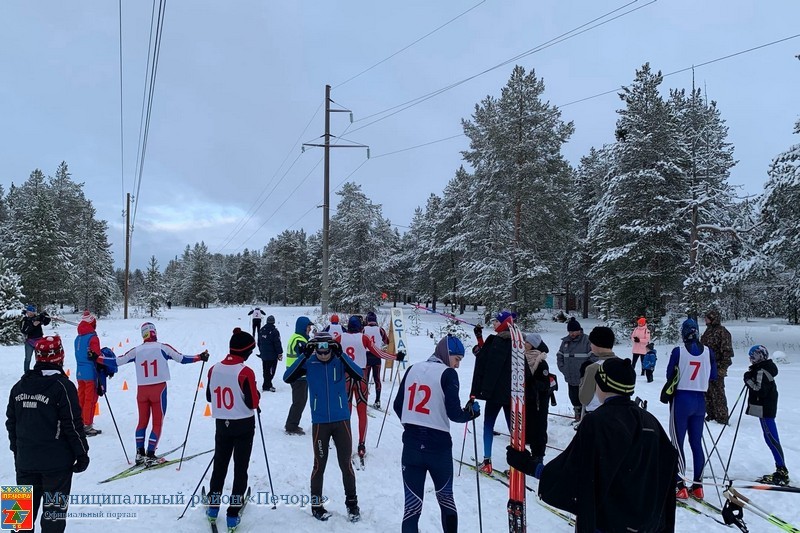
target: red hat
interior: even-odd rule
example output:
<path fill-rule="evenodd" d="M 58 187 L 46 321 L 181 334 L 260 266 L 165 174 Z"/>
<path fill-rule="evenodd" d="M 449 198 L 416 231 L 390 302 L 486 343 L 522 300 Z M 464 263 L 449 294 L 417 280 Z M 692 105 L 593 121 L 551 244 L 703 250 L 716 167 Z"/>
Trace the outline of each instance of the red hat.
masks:
<path fill-rule="evenodd" d="M 643 327 L 646 325 L 646 318 L 644 317 L 640 317 L 637 321 L 638 326 Z"/>
<path fill-rule="evenodd" d="M 61 340 L 59 335 L 51 335 L 53 336 L 44 337 L 38 340 L 35 345 L 35 357 L 37 362 L 43 362 L 54 363 L 59 365 L 63 364 L 64 356 L 64 352 Z"/>
<path fill-rule="evenodd" d="M 85 309 L 81 317 L 81 322 L 86 322 L 92 325 L 96 325 L 96 317 L 93 316 L 88 309 Z"/>
<path fill-rule="evenodd" d="M 330 318 L 330 322 L 333 324 L 338 324 L 339 322 L 339 316 L 336 314 L 332 314 Z"/>

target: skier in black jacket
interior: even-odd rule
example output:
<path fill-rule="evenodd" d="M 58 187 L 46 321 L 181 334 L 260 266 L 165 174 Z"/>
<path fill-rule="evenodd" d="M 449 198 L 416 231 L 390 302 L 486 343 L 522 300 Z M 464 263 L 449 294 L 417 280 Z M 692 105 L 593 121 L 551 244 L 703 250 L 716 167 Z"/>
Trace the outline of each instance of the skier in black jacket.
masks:
<path fill-rule="evenodd" d="M 259 352 L 258 357 L 262 360 L 263 376 L 263 381 L 262 390 L 265 391 L 275 392 L 276 390 L 273 385 L 273 380 L 276 370 L 277 362 L 283 358 L 283 351 L 280 334 L 279 330 L 275 327 L 275 316 L 269 315 L 266 321 L 266 325 L 261 328 L 258 333 L 258 344 Z"/>
<path fill-rule="evenodd" d="M 49 325 L 51 319 L 46 312 L 37 313 L 37 307 L 29 303 L 23 311 L 23 315 L 20 326 L 20 330 L 25 337 L 25 349 L 24 372 L 30 371 L 30 365 L 33 354 L 36 341 L 43 337 L 43 331 L 42 326 Z"/>
<path fill-rule="evenodd" d="M 674 481 L 677 471 L 677 451 L 655 417 L 637 406 L 630 398 L 634 391 L 636 375 L 629 359 L 612 358 L 605 361 L 595 375 L 596 393 L 602 404 L 595 410 L 585 416 L 568 448 L 546 465 L 535 461 L 528 452 L 507 448 L 507 459 L 510 466 L 540 479 L 539 494 L 543 501 L 576 515 L 576 533 L 620 533 L 624 532 L 657 533 L 674 531 L 675 507 Z"/>
<path fill-rule="evenodd" d="M 33 522 L 38 512 L 44 492 L 63 495 L 49 501 L 45 498 L 44 511 L 40 522 L 43 533 L 62 532 L 66 529 L 66 517 L 73 472 L 84 472 L 89 464 L 88 449 L 76 387 L 63 372 L 64 353 L 60 337 L 54 335 L 40 339 L 35 346 L 36 364 L 11 389 L 6 415 L 6 426 L 15 463 L 17 485 L 33 485 Z"/>

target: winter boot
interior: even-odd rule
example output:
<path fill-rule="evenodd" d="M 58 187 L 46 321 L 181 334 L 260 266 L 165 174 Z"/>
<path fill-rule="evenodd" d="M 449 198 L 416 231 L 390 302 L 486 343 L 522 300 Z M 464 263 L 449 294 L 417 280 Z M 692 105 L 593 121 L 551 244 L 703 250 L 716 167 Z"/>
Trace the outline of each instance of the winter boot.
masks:
<path fill-rule="evenodd" d="M 85 435 L 88 437 L 92 437 L 102 433 L 102 431 L 100 430 L 95 429 L 92 424 L 88 425 L 85 425 L 84 428 Z"/>
<path fill-rule="evenodd" d="M 775 472 L 761 477 L 756 480 L 757 482 L 769 484 L 778 485 L 784 486 L 789 484 L 790 480 L 788 471 L 786 467 L 777 467 Z"/>
<path fill-rule="evenodd" d="M 688 491 L 683 482 L 679 482 L 677 485 L 676 496 L 677 499 L 683 500 L 687 500 L 689 496 L 689 495 Z"/>
<path fill-rule="evenodd" d="M 698 483 L 694 483 L 690 489 L 690 493 L 693 498 L 701 500 L 704 499 L 704 492 L 702 484 Z"/>
<path fill-rule="evenodd" d="M 333 515 L 325 509 L 322 505 L 317 506 L 312 506 L 312 514 L 315 519 L 322 521 L 326 521 Z"/>
<path fill-rule="evenodd" d="M 366 454 L 365 442 L 361 442 L 358 444 L 357 451 L 358 455 L 360 458 L 364 458 Z"/>
<path fill-rule="evenodd" d="M 493 472 L 493 470 L 491 458 L 485 458 L 482 465 L 480 466 L 479 471 L 487 475 L 491 476 Z"/>
<path fill-rule="evenodd" d="M 141 465 L 145 463 L 146 457 L 145 451 L 144 448 L 137 448 L 136 452 L 135 463 L 137 465 Z"/>
<path fill-rule="evenodd" d="M 305 435 L 305 433 L 303 429 L 299 427 L 295 428 L 286 428 L 285 430 L 286 434 L 291 435 L 296 435 L 300 436 Z"/>
<path fill-rule="evenodd" d="M 581 419 L 582 409 L 582 407 L 574 407 L 574 423 L 579 423 Z"/>
<path fill-rule="evenodd" d="M 226 522 L 227 528 L 229 533 L 233 533 L 241 522 L 241 518 L 238 516 L 226 516 Z"/>
<path fill-rule="evenodd" d="M 358 501 L 356 497 L 351 499 L 346 499 L 345 503 L 347 508 L 348 515 L 348 519 L 352 522 L 356 522 L 360 520 L 360 511 L 359 507 L 357 503 Z"/>

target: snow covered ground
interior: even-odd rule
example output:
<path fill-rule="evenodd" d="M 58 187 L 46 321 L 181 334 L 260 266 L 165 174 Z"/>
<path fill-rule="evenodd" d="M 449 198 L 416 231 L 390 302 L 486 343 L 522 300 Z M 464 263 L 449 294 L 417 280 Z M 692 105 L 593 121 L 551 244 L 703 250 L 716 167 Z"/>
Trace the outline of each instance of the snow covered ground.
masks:
<path fill-rule="evenodd" d="M 294 532 L 399 530 L 404 505 L 400 462 L 402 428 L 393 412 L 388 416 L 379 449 L 375 447 L 381 422 L 380 413 L 370 411 L 377 416 L 369 419 L 367 469 L 356 472 L 362 521 L 353 525 L 346 520 L 340 474 L 333 455 L 326 470 L 325 493 L 331 500 L 326 507 L 335 514 L 325 525 L 312 518 L 309 509 L 280 503 L 275 511 L 267 504 L 249 506 L 238 531 L 290 530 Z M 800 485 L 800 442 L 797 438 L 800 411 L 796 408 L 800 395 L 800 328 L 773 320 L 725 324 L 733 333 L 736 355 L 727 380 L 729 407 L 735 402 L 742 388 L 741 376 L 748 365 L 747 348 L 756 342 L 787 353 L 786 364 L 779 364 L 778 386 L 780 393 L 778 425 L 790 472 Z M 104 434 L 90 439 L 91 465 L 86 472 L 73 476 L 73 494 L 190 495 L 211 458 L 207 455 L 185 462 L 179 472 L 172 466 L 104 484 L 98 482 L 127 467 L 106 403 L 102 398 L 95 424 Z M 291 400 L 290 386 L 276 380 L 277 393 L 263 393 L 262 420 L 274 487 L 277 495 L 307 495 L 312 462 L 310 437 L 287 436 L 282 429 Z M 160 340 L 189 355 L 207 348 L 211 354 L 210 365 L 224 357 L 233 327 L 249 330 L 246 307 L 202 309 L 172 308 L 154 320 Z M 208 530 L 201 508 L 192 509 L 178 522 L 182 506 L 141 505 L 132 507 L 102 507 L 105 512 L 134 512 L 137 517 L 125 519 L 97 518 L 70 519 L 68 530 L 97 531 L 111 526 L 116 533 L 139 532 L 146 528 L 177 533 Z M 172 365 L 168 407 L 160 448 L 163 452 L 179 444 L 184 439 L 201 365 Z M 755 418 L 743 415 L 730 468 L 731 478 L 747 480 L 772 471 L 774 464 Z M 110 382 L 108 395 L 130 458 L 134 452 L 134 430 L 136 419 L 134 367 L 127 365 Z M 139 327 L 145 318 L 122 319 L 119 315 L 99 320 L 97 329 L 103 346 L 113 347 L 118 355 L 140 342 Z M 480 478 L 484 532 L 506 531 L 507 488 L 493 480 Z M 465 468 L 454 481 L 461 531 L 478 531 L 475 471 Z M 650 411 L 667 427 L 668 409 L 658 399 L 670 346 L 656 343 L 659 356 L 655 382 L 649 384 L 639 377 L 635 394 L 648 401 Z M 799 495 L 741 490 L 760 505 L 792 523 L 800 523 Z M 194 412 L 186 455 L 213 448 L 214 427 L 212 418 L 203 416 L 206 404 L 202 389 Z M 439 315 L 420 314 L 420 332 L 409 337 L 409 362 L 428 358 L 435 344 L 426 332 L 438 333 L 446 321 Z M 0 391 L 4 397 L 22 372 L 24 350 L 21 346 L 0 347 Z M 535 495 L 528 493 L 528 524 L 531 531 L 571 531 L 571 526 L 535 503 Z M 275 316 L 285 345 L 297 317 L 304 314 L 317 321 L 319 308 L 261 308 Z M 253 493 L 270 490 L 264 456 L 257 434 L 249 471 Z M 678 531 L 721 531 L 726 529 L 708 518 L 678 508 Z M 441 531 L 438 506 L 429 480 L 420 529 L 427 532 Z M 564 448 L 575 433 L 566 418 L 550 416 L 550 446 Z M 560 337 L 566 334 L 565 324 L 543 321 L 538 329 L 551 349 L 550 363 L 554 366 Z M 46 327 L 46 333 L 57 329 L 63 338 L 67 354 L 66 365 L 74 374 L 74 326 Z M 12 456 L 6 445 L 0 446 L 0 484 L 15 484 Z M 467 355 L 459 370 L 462 387 L 462 401 L 466 401 L 475 357 Z M 738 408 L 732 415 L 733 425 L 724 432 L 719 449 L 727 461 L 739 412 Z M 506 436 L 495 437 L 494 468 L 505 468 Z M 752 533 L 775 528 L 746 510 L 745 517 Z M 571 413 L 566 387 L 559 391 L 556 413 Z M 453 424 L 454 454 L 459 454 L 465 427 Z M 618 355 L 629 356 L 630 341 L 624 338 L 617 350 Z M 72 505 L 71 512 L 98 512 L 95 506 Z M 720 504 L 714 487 L 707 486 L 707 500 Z M 260 360 L 254 356 L 248 362 L 261 378 Z M 390 383 L 385 381 L 382 401 L 388 406 Z M 587 334 L 598 321 L 580 320 Z M 475 455 L 470 433 L 465 458 Z M 308 432 L 312 423 L 307 410 L 302 423 Z M 477 425 L 479 454 L 482 447 L 480 418 Z M 468 313 L 461 318 L 474 323 L 477 313 Z M 388 306 L 378 313 L 388 323 Z M 715 435 L 724 427 L 713 423 L 710 428 Z M 712 464 L 717 475 L 722 471 L 718 460 Z M 232 467 L 225 488 L 230 490 Z M 77 315 L 64 315 L 69 320 L 78 321 Z M 406 307 L 406 329 L 411 309 Z M 286 367 L 279 362 L 279 374 Z M 499 421 L 497 430 L 506 431 Z M 125 381 L 130 390 L 121 390 Z"/>

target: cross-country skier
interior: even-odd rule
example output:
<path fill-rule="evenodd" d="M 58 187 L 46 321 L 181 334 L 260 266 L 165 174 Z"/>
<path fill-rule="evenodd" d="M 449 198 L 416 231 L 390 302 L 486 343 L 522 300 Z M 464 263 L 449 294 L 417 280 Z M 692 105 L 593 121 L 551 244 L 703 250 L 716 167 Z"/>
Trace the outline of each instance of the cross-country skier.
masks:
<path fill-rule="evenodd" d="M 323 331 L 329 332 L 334 338 L 339 335 L 345 331 L 344 327 L 340 323 L 340 317 L 336 314 L 332 314 L 330 318 L 330 324 L 325 327 Z"/>
<path fill-rule="evenodd" d="M 84 424 L 85 433 L 87 437 L 95 436 L 103 432 L 93 427 L 93 421 L 98 399 L 98 365 L 105 365 L 106 359 L 102 353 L 99 338 L 96 333 L 96 318 L 86 309 L 83 313 L 80 321 L 77 326 L 77 336 L 74 343 L 77 367 L 76 376 L 78 383 L 78 393 Z M 116 371 L 115 367 L 105 373 L 112 375 Z M 109 365 L 117 362 L 109 360 Z"/>
<path fill-rule="evenodd" d="M 301 377 L 291 382 L 292 396 L 292 403 L 289 410 L 285 424 L 285 430 L 287 434 L 294 435 L 304 435 L 305 433 L 300 424 L 303 412 L 306 406 L 308 398 L 308 387 L 305 381 L 305 377 Z M 313 324 L 308 317 L 302 316 L 297 318 L 294 332 L 290 337 L 288 341 L 286 355 L 286 369 L 288 370 L 297 361 L 299 356 L 302 354 L 308 340 Z"/>
<path fill-rule="evenodd" d="M 702 499 L 704 495 L 702 484 L 702 474 L 705 461 L 702 440 L 705 412 L 705 396 L 709 382 L 717 379 L 717 368 L 713 352 L 699 341 L 697 322 L 690 318 L 684 321 L 681 327 L 681 334 L 684 344 L 673 349 L 666 370 L 667 383 L 671 383 L 677 372 L 678 379 L 675 394 L 670 406 L 670 432 L 673 443 L 679 453 L 679 478 L 675 497 L 681 499 L 688 499 L 690 490 L 694 497 Z M 693 457 L 693 484 L 689 490 L 684 484 L 685 472 L 685 456 L 683 450 L 683 443 L 687 433 Z"/>
<path fill-rule="evenodd" d="M 458 518 L 452 487 L 453 478 L 452 443 L 449 422 L 464 423 L 480 416 L 480 405 L 471 399 L 462 410 L 459 394 L 459 380 L 456 371 L 464 355 L 464 346 L 458 338 L 448 335 L 440 340 L 432 356 L 425 361 L 414 364 L 407 371 L 400 384 L 400 390 L 393 403 L 394 410 L 403 424 L 402 472 L 405 497 L 405 505 L 402 526 L 402 533 L 416 533 L 422 509 L 426 476 L 430 473 L 441 514 L 442 529 L 446 533 L 457 532 Z"/>
<path fill-rule="evenodd" d="M 405 356 L 404 352 L 399 352 L 395 355 L 387 352 L 375 345 L 370 337 L 361 331 L 363 327 L 361 320 L 356 314 L 349 318 L 347 331 L 339 337 L 334 337 L 341 345 L 344 353 L 352 359 L 360 368 L 364 369 L 363 379 L 347 378 L 348 405 L 352 412 L 352 401 L 354 397 L 359 421 L 359 436 L 357 450 L 358 456 L 363 459 L 366 453 L 365 443 L 367 426 L 368 385 L 367 387 L 368 376 L 366 368 L 367 362 L 367 353 L 370 352 L 384 359 L 395 359 L 401 362 Z"/>
<path fill-rule="evenodd" d="M 65 531 L 67 510 L 73 472 L 84 472 L 89 464 L 88 446 L 84 432 L 76 387 L 63 372 L 64 351 L 59 335 L 52 335 L 38 340 L 35 349 L 36 361 L 33 370 L 28 371 L 10 390 L 6 422 L 18 485 L 33 485 L 32 518 L 29 524 L 33 526 L 44 496 L 44 508 L 40 523 L 42 533 L 59 533 Z M 4 512 L 3 518 L 4 530 L 9 518 Z M 63 495 L 64 499 L 49 497 L 56 494 Z"/>
<path fill-rule="evenodd" d="M 581 379 L 581 370 L 585 363 L 594 359 L 590 357 L 591 348 L 588 336 L 583 331 L 580 324 L 574 317 L 570 317 L 567 326 L 568 335 L 561 339 L 561 345 L 557 353 L 557 365 L 568 386 L 569 398 L 573 406 L 575 423 L 581 421 L 582 407 L 579 396 L 579 390 Z"/>
<path fill-rule="evenodd" d="M 362 369 L 342 352 L 342 347 L 326 332 L 318 332 L 310 342 L 304 344 L 302 352 L 291 367 L 286 370 L 283 378 L 286 383 L 307 382 L 308 391 L 315 399 L 311 407 L 314 462 L 310 484 L 312 515 L 319 520 L 326 521 L 331 515 L 322 504 L 324 474 L 326 468 L 331 438 L 336 448 L 339 467 L 342 473 L 346 506 L 350 521 L 360 520 L 355 475 L 351 462 L 352 442 L 350 426 L 350 411 L 345 405 L 347 393 L 343 376 L 358 381 L 363 379 Z"/>
<path fill-rule="evenodd" d="M 248 312 L 248 316 L 252 316 L 252 336 L 255 338 L 259 331 L 261 327 L 261 321 L 264 314 L 262 310 L 258 307 L 256 307 Z"/>
<path fill-rule="evenodd" d="M 226 522 L 229 529 L 237 527 L 240 521 L 239 513 L 248 484 L 248 468 L 255 431 L 255 419 L 254 410 L 259 409 L 259 395 L 256 383 L 255 373 L 245 363 L 255 347 L 255 338 L 237 327 L 233 331 L 229 344 L 229 353 L 221 362 L 214 365 L 208 370 L 208 385 L 206 389 L 206 399 L 211 405 L 212 416 L 215 420 L 216 429 L 215 436 L 214 464 L 209 487 L 207 515 L 210 521 L 216 522 L 219 511 L 220 500 L 231 457 L 234 461 L 234 476 L 230 502 L 227 510 Z"/>
<path fill-rule="evenodd" d="M 273 381 L 278 361 L 283 359 L 283 349 L 279 331 L 275 325 L 275 316 L 269 315 L 266 321 L 266 325 L 261 328 L 258 333 L 258 344 L 259 352 L 258 357 L 262 360 L 263 380 L 262 390 L 265 391 L 275 392 Z"/>
<path fill-rule="evenodd" d="M 367 356 L 365 378 L 369 379 L 371 373 L 375 386 L 375 402 L 373 407 L 377 409 L 381 409 L 381 404 L 380 400 L 381 396 L 382 386 L 380 375 L 381 365 L 381 358 L 368 349 Z M 367 312 L 366 317 L 367 324 L 364 328 L 364 334 L 369 337 L 374 345 L 383 349 L 389 344 L 388 334 L 377 322 L 377 315 L 373 312 Z"/>
<path fill-rule="evenodd" d="M 676 470 L 676 451 L 657 419 L 631 401 L 635 383 L 635 371 L 628 359 L 613 358 L 605 361 L 594 375 L 597 396 L 602 404 L 594 411 L 585 416 L 566 450 L 545 465 L 533 458 L 529 452 L 507 447 L 507 461 L 510 466 L 539 479 L 539 494 L 543 501 L 576 515 L 575 533 L 586 533 L 635 531 L 653 533 L 674 532 L 675 510 L 673 483 Z"/>
<path fill-rule="evenodd" d="M 157 333 L 154 324 L 147 322 L 141 325 L 143 343 L 131 349 L 116 360 L 117 366 L 134 362 L 136 367 L 137 387 L 137 403 L 139 417 L 135 433 L 136 447 L 136 464 L 152 465 L 158 462 L 155 452 L 161 433 L 162 426 L 167 407 L 167 383 L 171 378 L 168 364 L 170 360 L 185 364 L 208 360 L 209 355 L 207 349 L 196 355 L 183 355 L 168 344 L 157 341 Z M 145 440 L 146 432 L 151 416 L 153 421 L 145 453 Z"/>
<path fill-rule="evenodd" d="M 748 399 L 747 414 L 759 418 L 764 439 L 774 458 L 776 469 L 774 473 L 765 475 L 758 479 L 759 482 L 781 485 L 788 485 L 790 481 L 783 451 L 775 422 L 777 412 L 778 394 L 775 379 L 778 373 L 777 365 L 770 359 L 768 349 L 760 344 L 750 348 L 749 352 L 750 366 L 744 375 L 744 382 L 748 389 Z"/>
<path fill-rule="evenodd" d="M 50 323 L 51 319 L 46 312 L 37 313 L 36 305 L 28 304 L 23 311 L 23 316 L 20 325 L 20 330 L 25 337 L 25 348 L 24 371 L 30 370 L 30 365 L 33 354 L 36 341 L 44 336 L 42 326 L 46 326 Z"/>

